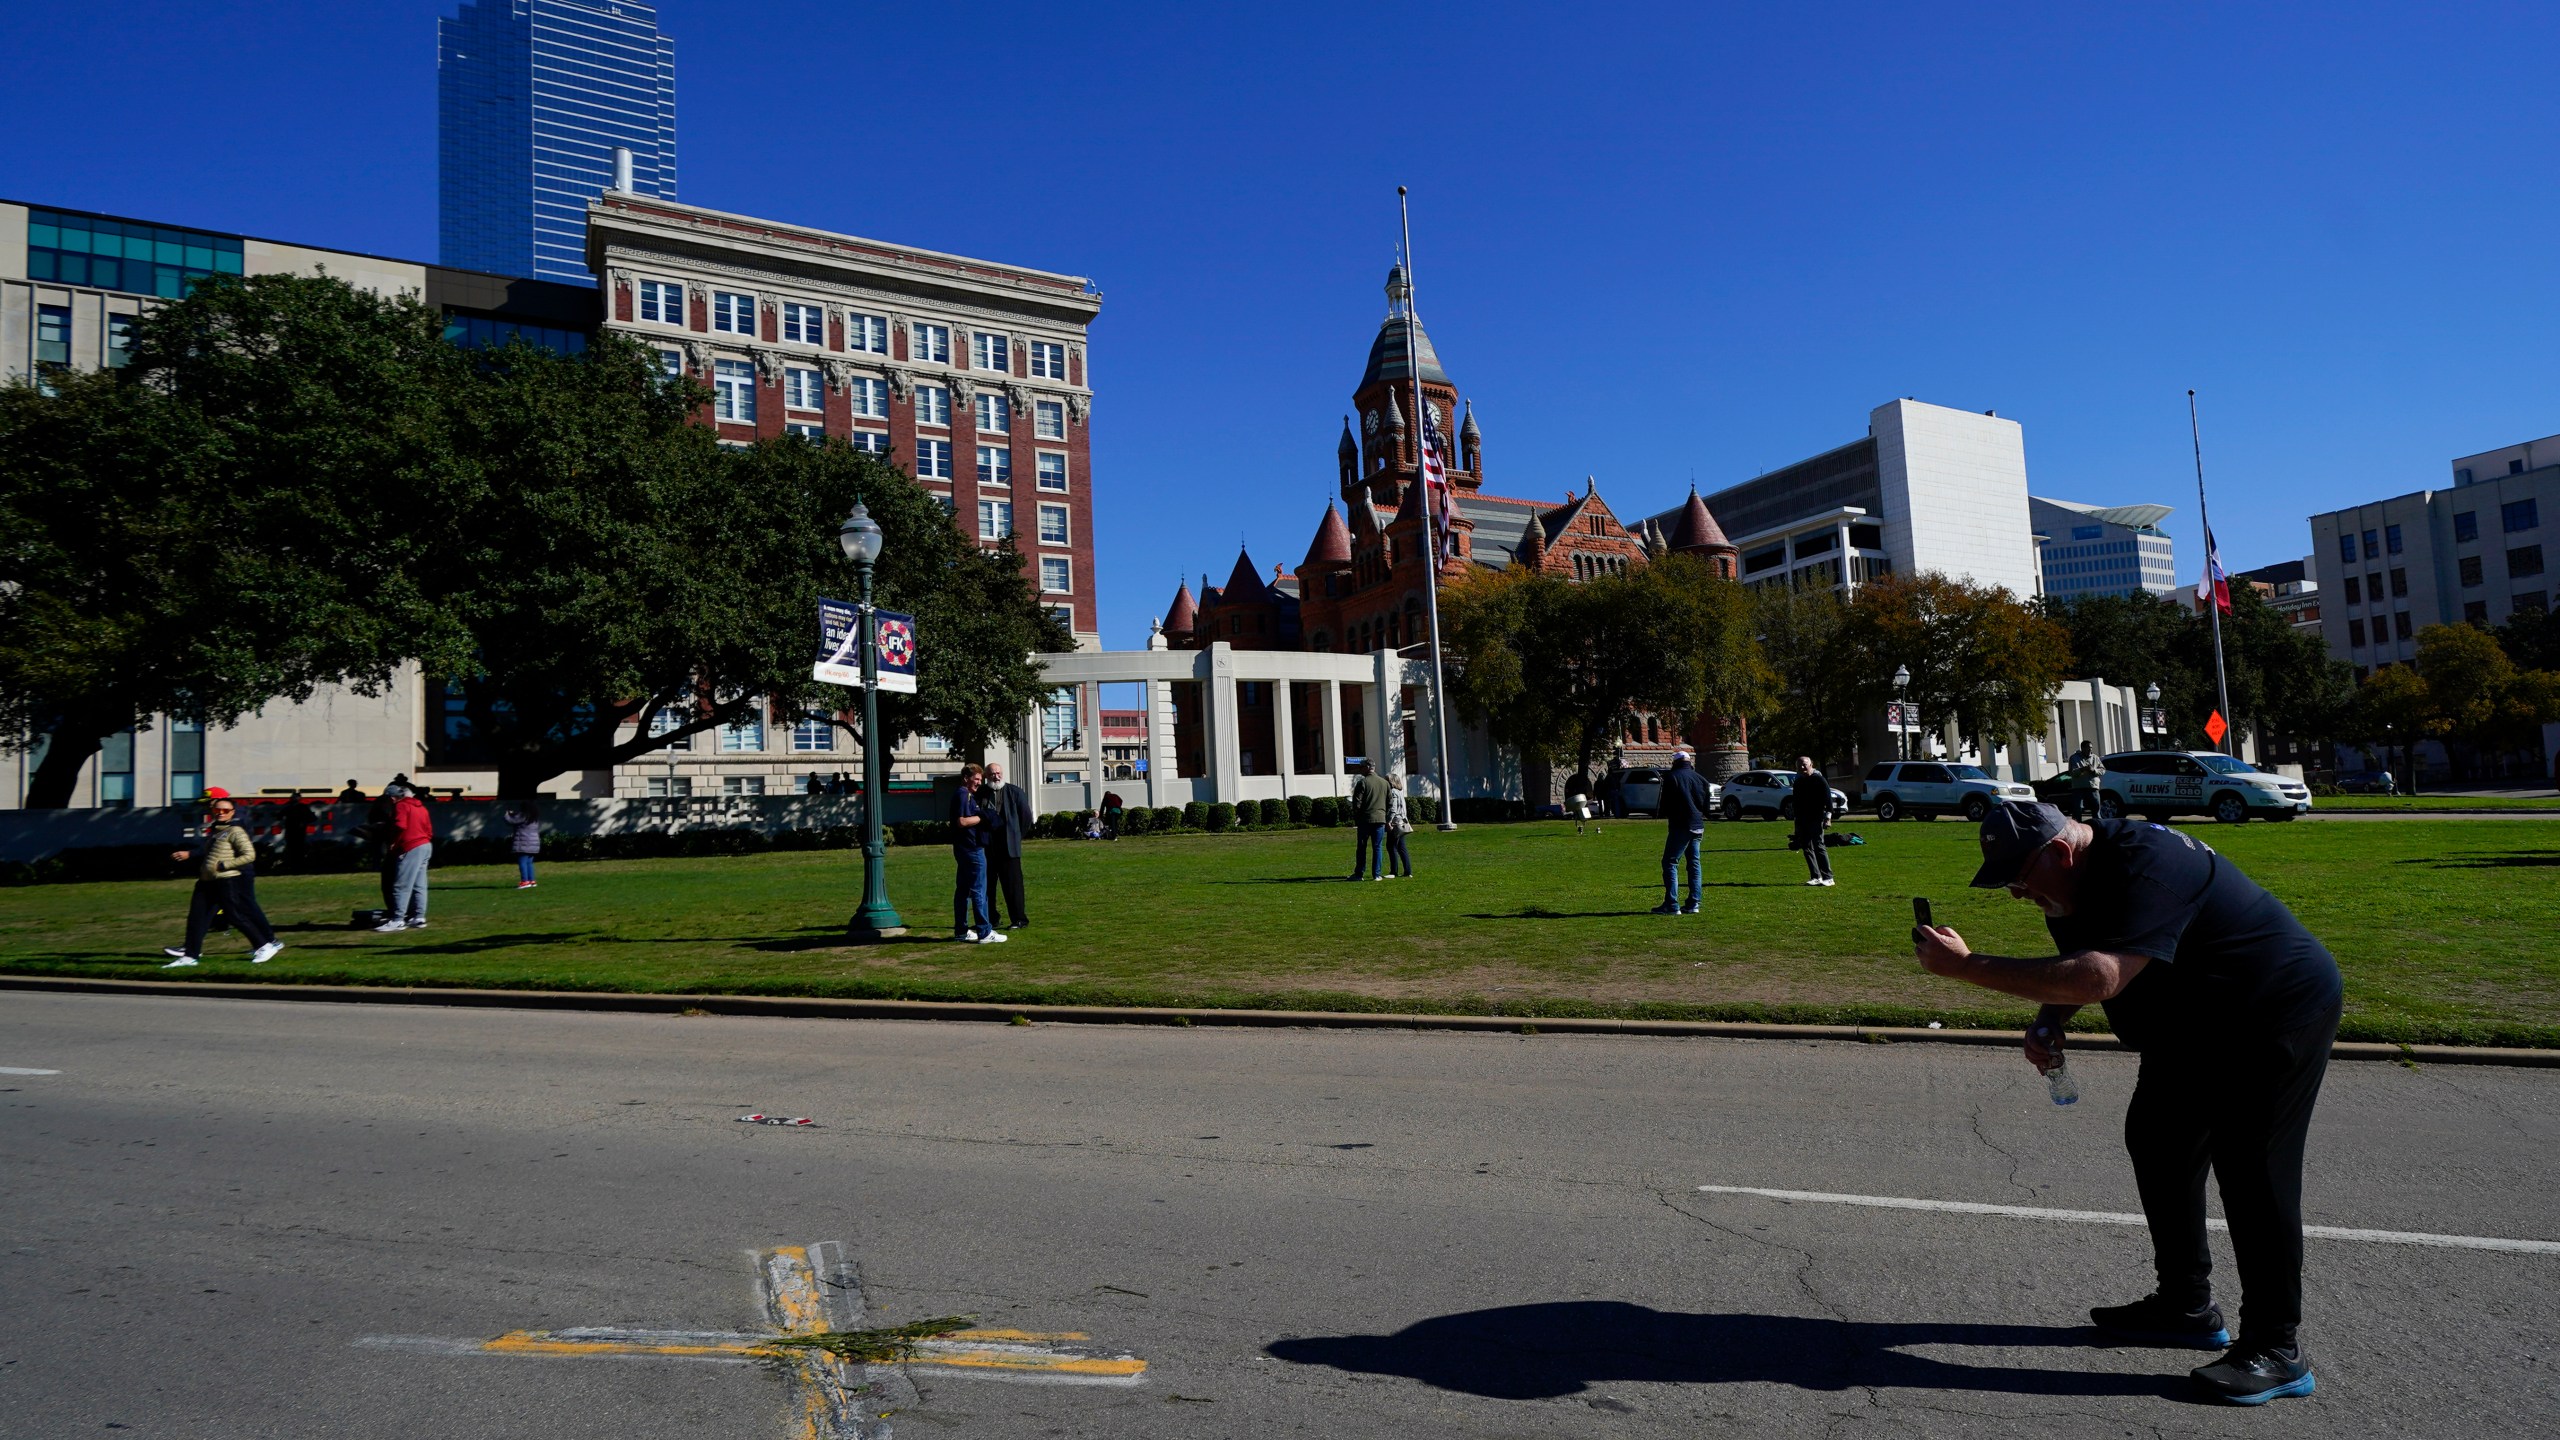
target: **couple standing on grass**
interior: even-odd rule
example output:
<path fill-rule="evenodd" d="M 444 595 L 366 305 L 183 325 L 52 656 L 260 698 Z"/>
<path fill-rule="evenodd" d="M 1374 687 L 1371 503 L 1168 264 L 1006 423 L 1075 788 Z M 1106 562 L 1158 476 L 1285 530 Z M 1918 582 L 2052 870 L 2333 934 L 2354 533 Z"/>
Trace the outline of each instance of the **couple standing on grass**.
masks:
<path fill-rule="evenodd" d="M 1405 837 L 1413 830 L 1401 775 L 1393 772 L 1381 777 L 1371 762 L 1360 763 L 1350 799 L 1357 824 L 1355 864 L 1349 880 L 1362 880 L 1364 867 L 1370 880 L 1410 878 L 1414 870 Z"/>
<path fill-rule="evenodd" d="M 1004 943 L 1008 936 L 995 926 L 989 891 L 990 868 L 1001 887 L 1013 928 L 1027 926 L 1020 849 L 1034 819 L 1026 791 L 1005 781 L 1001 764 L 970 764 L 964 766 L 951 802 L 952 843 L 956 869 L 955 904 L 955 939 L 963 943 Z"/>

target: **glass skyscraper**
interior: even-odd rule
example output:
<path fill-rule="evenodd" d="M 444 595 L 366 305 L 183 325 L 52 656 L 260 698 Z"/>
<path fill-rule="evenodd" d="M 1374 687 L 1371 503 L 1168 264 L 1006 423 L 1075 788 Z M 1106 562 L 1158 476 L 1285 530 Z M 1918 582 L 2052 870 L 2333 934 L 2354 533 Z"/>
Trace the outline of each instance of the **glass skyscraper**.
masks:
<path fill-rule="evenodd" d="M 440 261 L 447 266 L 578 284 L 596 283 L 585 262 L 585 208 L 612 183 L 614 148 L 632 150 L 636 194 L 676 199 L 674 41 L 658 33 L 655 6 L 623 0 L 467 0 L 456 15 L 439 19 Z"/>

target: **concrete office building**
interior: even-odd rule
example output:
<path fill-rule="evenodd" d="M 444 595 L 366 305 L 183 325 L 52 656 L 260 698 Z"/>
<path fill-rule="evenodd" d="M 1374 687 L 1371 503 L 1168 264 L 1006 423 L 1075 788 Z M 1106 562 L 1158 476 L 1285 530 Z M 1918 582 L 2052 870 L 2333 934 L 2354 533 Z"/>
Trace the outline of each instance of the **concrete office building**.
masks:
<path fill-rule="evenodd" d="M 2154 504 L 2100 506 L 2030 496 L 2030 519 L 2036 541 L 2042 593 L 2065 600 L 2082 596 L 2169 595 L 2177 589 L 2172 542 L 2157 526 L 2171 513 L 2171 506 Z"/>
<path fill-rule="evenodd" d="M 412 293 L 445 312 L 448 336 L 461 343 L 501 343 L 513 334 L 566 351 L 582 348 L 596 323 L 595 291 L 369 255 L 46 206 L 0 201 L 0 384 L 37 379 L 49 368 L 92 369 L 125 364 L 138 316 L 204 276 L 326 273 L 380 294 Z M 429 758 L 432 729 L 428 688 L 413 670 L 403 670 L 378 697 L 327 686 L 302 705 L 278 703 L 230 728 L 211 731 L 164 716 L 110 737 L 73 791 L 75 806 L 154 806 L 196 799 L 210 775 L 239 794 L 292 786 L 333 789 L 351 775 L 375 785 L 397 770 L 417 771 Z M 21 806 L 36 754 L 0 752 L 0 809 Z"/>
<path fill-rule="evenodd" d="M 677 197 L 674 40 L 657 32 L 655 7 L 635 0 L 472 0 L 438 23 L 439 256 L 446 265 L 583 286 L 595 283 L 586 262 L 585 207 L 613 183 L 616 148 L 630 151 L 633 191 L 669 201 Z"/>
<path fill-rule="evenodd" d="M 2502 625 L 2513 615 L 2547 610 L 2555 581 L 2550 568 L 2560 523 L 2560 435 L 2454 459 L 2450 488 L 2424 490 L 2310 517 L 2314 558 L 2332 597 L 2321 607 L 2322 633 L 2332 654 L 2352 662 L 2360 678 L 2375 668 L 2415 658 L 2417 632 L 2432 624 Z"/>

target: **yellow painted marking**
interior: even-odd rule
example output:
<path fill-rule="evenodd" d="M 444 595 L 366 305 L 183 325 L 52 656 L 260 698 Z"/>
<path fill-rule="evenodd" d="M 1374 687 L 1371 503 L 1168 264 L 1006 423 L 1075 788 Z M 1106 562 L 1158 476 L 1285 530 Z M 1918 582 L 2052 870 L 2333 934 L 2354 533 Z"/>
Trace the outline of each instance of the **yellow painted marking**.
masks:
<path fill-rule="evenodd" d="M 977 1328 L 949 1332 L 931 1338 L 938 1342 L 1006 1341 L 1039 1343 L 1086 1340 L 1090 1338 L 1085 1332 L 1030 1332 L 1010 1329 Z"/>
<path fill-rule="evenodd" d="M 541 1331 L 515 1331 L 484 1342 L 481 1348 L 488 1353 L 547 1355 L 628 1354 L 636 1355 L 754 1357 L 780 1353 L 771 1347 L 741 1342 L 694 1344 L 609 1340 L 559 1336 Z"/>
<path fill-rule="evenodd" d="M 1050 1354 L 1033 1351 L 970 1347 L 942 1348 L 930 1342 L 922 1343 L 909 1363 L 952 1368 L 1006 1370 L 1028 1373 L 1124 1378 L 1140 1375 L 1148 1368 L 1145 1361 L 1130 1357 L 1105 1358 Z"/>
<path fill-rule="evenodd" d="M 776 1249 L 767 1262 L 774 1317 L 785 1334 L 816 1334 L 830 1330 L 825 1306 L 806 1247 L 792 1246 Z"/>

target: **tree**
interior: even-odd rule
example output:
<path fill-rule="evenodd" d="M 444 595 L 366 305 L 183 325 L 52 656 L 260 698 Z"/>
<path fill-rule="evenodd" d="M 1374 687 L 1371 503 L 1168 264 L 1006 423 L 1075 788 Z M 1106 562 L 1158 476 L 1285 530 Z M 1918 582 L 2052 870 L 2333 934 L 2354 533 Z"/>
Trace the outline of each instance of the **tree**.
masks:
<path fill-rule="evenodd" d="M 459 637 L 407 579 L 417 517 L 433 513 L 451 474 L 443 383 L 454 361 L 437 316 L 411 298 L 384 300 L 322 276 L 208 280 L 141 318 L 130 365 L 91 375 L 56 374 L 0 394 L 0 746 L 42 748 L 26 795 L 29 808 L 61 808 L 104 737 L 162 713 L 223 726 L 275 699 L 302 700 L 327 682 L 374 694 L 407 657 L 453 655 Z"/>
<path fill-rule="evenodd" d="M 1858 664 L 1844 638 L 1846 609 L 1833 590 L 1767 586 L 1755 593 L 1760 650 L 1773 675 L 1770 703 L 1755 719 L 1755 736 L 1765 754 L 1845 759 L 1857 749 L 1863 712 Z"/>
<path fill-rule="evenodd" d="M 2545 609 L 2538 611 L 2517 611 L 2494 632 L 2501 646 L 2518 669 L 2560 672 L 2560 610 Z"/>
<path fill-rule="evenodd" d="M 2495 637 L 2474 625 L 2431 625 L 2419 631 L 2415 669 L 2424 681 L 2428 727 L 2458 747 L 2457 766 L 2479 779 L 2489 759 L 2528 749 L 2539 758 L 2540 726 L 2560 717 L 2560 676 L 2547 671 L 2521 671 Z"/>
<path fill-rule="evenodd" d="M 1038 607 L 1011 543 L 986 551 L 958 533 L 934 496 L 874 456 L 790 437 L 732 449 L 692 419 L 700 388 L 664 382 L 640 346 L 604 336 L 578 357 L 518 345 L 486 356 L 469 391 L 471 491 L 442 532 L 432 565 L 439 601 L 471 630 L 471 660 L 450 676 L 463 692 L 474 756 L 497 764 L 501 795 L 527 794 L 565 770 L 621 765 L 684 738 L 751 718 L 838 717 L 849 692 L 811 680 L 819 596 L 853 599 L 858 583 L 836 533 L 858 498 L 885 532 L 874 592 L 879 606 L 918 617 L 919 693 L 882 696 L 883 744 L 918 731 L 943 735 L 968 752 L 1015 728 L 1046 692 L 1030 654 L 1071 647 L 1065 627 Z"/>
<path fill-rule="evenodd" d="M 2427 684 L 2414 665 L 2387 665 L 2371 671 L 2359 686 L 2351 725 L 2354 736 L 2381 745 L 2386 756 L 2396 745 L 2401 755 L 2399 774 L 2414 792 L 2417 776 L 2413 758 L 2415 744 L 2437 735 L 2435 712 Z"/>
<path fill-rule="evenodd" d="M 2068 631 L 2075 674 L 2142 689 L 2158 683 L 2169 726 L 2168 743 L 2194 748 L 2213 748 L 2203 725 L 2221 701 L 2215 686 L 2211 624 L 2190 604 L 2175 598 L 2138 594 L 2042 599 L 2035 607 Z M 2323 741 L 2334 739 L 2354 702 L 2352 668 L 2330 659 L 2318 636 L 2295 631 L 2288 619 L 2248 585 L 2233 588 L 2233 613 L 2223 618 L 2224 651 L 2234 713 L 2225 720 L 2251 727 L 2262 738 L 2279 733 Z"/>
<path fill-rule="evenodd" d="M 1895 695 L 1891 677 L 1897 668 L 1907 668 L 1912 679 L 1903 697 L 1918 704 L 1925 720 L 1948 726 L 1985 756 L 2010 738 L 2044 733 L 2052 696 L 2072 669 L 2068 631 L 2005 591 L 1926 572 L 1915 576 L 1883 576 L 1865 584 L 1846 608 L 1842 640 L 1853 667 L 1860 706 L 1878 709 Z"/>

